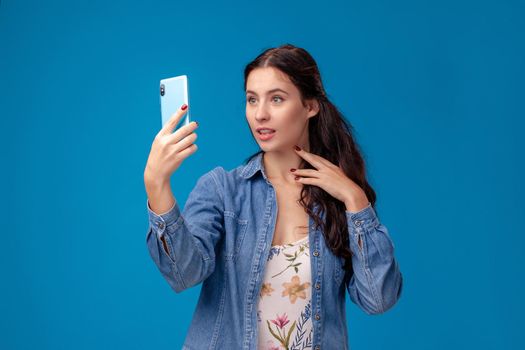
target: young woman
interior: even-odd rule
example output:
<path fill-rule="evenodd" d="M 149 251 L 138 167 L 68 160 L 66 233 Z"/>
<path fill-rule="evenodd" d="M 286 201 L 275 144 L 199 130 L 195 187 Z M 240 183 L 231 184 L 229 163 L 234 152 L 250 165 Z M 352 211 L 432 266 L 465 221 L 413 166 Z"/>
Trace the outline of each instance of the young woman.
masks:
<path fill-rule="evenodd" d="M 185 112 L 185 105 L 155 137 L 144 173 L 150 227 L 146 239 L 150 255 L 165 279 L 177 293 L 203 282 L 202 289 L 183 349 L 348 349 L 348 339 L 345 309 L 345 294 L 367 314 L 380 314 L 391 308 L 401 296 L 402 276 L 394 254 L 394 246 L 387 229 L 380 221 L 375 211 L 376 194 L 366 179 L 365 164 L 352 134 L 351 126 L 327 97 L 316 62 L 306 50 L 290 45 L 283 45 L 263 52 L 245 67 L 246 119 L 260 149 L 242 165 L 229 171 L 219 166 L 202 175 L 189 195 L 182 213 L 170 189 L 170 176 L 186 158 L 196 151 L 196 121 L 171 133 Z"/>

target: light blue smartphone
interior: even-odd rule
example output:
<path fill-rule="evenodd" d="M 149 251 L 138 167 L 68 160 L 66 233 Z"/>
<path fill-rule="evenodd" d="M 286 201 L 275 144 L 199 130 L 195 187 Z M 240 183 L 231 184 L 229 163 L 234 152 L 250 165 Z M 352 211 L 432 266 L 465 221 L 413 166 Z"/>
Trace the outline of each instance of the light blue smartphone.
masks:
<path fill-rule="evenodd" d="M 183 104 L 189 105 L 188 79 L 186 75 L 182 75 L 174 77 L 160 80 L 160 100 L 161 110 L 162 126 L 164 126 L 174 113 L 178 111 Z M 190 123 L 190 106 L 188 108 L 185 114 L 174 129 L 176 130 L 180 124 L 180 126 L 186 125 Z"/>

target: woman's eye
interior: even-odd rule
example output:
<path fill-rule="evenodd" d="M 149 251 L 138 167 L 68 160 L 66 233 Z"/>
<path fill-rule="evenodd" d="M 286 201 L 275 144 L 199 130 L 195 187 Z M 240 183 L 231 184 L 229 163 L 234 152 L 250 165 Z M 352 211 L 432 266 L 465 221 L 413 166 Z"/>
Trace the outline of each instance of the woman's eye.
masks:
<path fill-rule="evenodd" d="M 282 102 L 283 100 L 284 99 L 280 96 L 273 96 L 273 101 L 278 102 Z M 249 104 L 253 104 L 251 103 L 256 100 L 254 97 L 247 97 L 247 99 L 246 99 Z"/>

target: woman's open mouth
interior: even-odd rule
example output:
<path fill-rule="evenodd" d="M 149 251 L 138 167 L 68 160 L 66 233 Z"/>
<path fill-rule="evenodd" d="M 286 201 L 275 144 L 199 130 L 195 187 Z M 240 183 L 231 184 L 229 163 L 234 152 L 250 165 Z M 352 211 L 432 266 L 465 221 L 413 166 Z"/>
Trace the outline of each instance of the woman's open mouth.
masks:
<path fill-rule="evenodd" d="M 262 131 L 257 131 L 258 136 L 260 140 L 264 141 L 268 140 L 272 138 L 276 132 L 275 130 L 260 130 Z"/>

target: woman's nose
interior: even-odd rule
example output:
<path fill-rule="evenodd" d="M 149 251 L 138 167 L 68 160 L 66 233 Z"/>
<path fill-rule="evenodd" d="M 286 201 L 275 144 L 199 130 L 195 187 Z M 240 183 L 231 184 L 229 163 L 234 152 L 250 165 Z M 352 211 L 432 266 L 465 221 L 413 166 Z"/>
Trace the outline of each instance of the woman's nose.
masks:
<path fill-rule="evenodd" d="M 265 104 L 261 103 L 257 108 L 255 114 L 255 118 L 257 121 L 262 120 L 269 119 L 270 116 Z"/>

